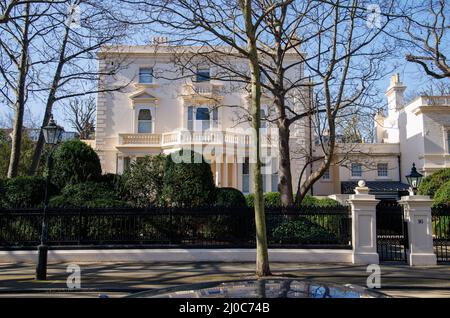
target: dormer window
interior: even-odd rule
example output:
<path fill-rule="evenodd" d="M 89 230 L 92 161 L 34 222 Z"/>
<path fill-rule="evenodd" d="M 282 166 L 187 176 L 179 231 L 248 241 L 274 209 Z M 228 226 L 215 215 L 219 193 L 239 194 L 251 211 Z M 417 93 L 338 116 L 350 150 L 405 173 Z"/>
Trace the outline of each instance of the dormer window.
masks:
<path fill-rule="evenodd" d="M 152 133 L 153 131 L 153 124 L 151 110 L 149 109 L 142 109 L 139 111 L 138 118 L 138 133 Z"/>
<path fill-rule="evenodd" d="M 139 83 L 144 84 L 151 84 L 153 81 L 153 69 L 151 68 L 146 67 L 144 68 L 140 68 L 139 71 Z"/>
<path fill-rule="evenodd" d="M 208 68 L 198 68 L 197 70 L 196 77 L 196 81 L 199 82 L 206 82 L 210 81 L 210 69 Z"/>

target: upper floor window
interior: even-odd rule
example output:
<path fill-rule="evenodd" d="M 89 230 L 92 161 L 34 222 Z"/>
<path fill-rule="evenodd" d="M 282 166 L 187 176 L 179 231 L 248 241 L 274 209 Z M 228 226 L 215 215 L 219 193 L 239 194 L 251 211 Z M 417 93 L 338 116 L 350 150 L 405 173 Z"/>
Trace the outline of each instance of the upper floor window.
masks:
<path fill-rule="evenodd" d="M 447 148 L 448 146 L 447 152 L 450 153 L 450 130 L 448 130 L 447 133 Z"/>
<path fill-rule="evenodd" d="M 378 163 L 377 166 L 377 171 L 378 177 L 388 177 L 388 164 L 386 163 Z"/>
<path fill-rule="evenodd" d="M 358 163 L 352 163 L 351 166 L 351 176 L 354 177 L 362 177 L 362 165 Z"/>
<path fill-rule="evenodd" d="M 325 180 L 330 180 L 330 171 L 331 170 L 327 169 L 322 176 L 322 179 Z"/>
<path fill-rule="evenodd" d="M 152 133 L 153 131 L 153 124 L 151 110 L 149 109 L 142 109 L 139 111 L 138 118 L 138 133 Z"/>
<path fill-rule="evenodd" d="M 218 124 L 218 108 L 213 108 L 212 110 L 207 107 L 198 107 L 188 106 L 188 130 L 203 131 L 207 130 L 211 128 L 217 128 Z"/>
<path fill-rule="evenodd" d="M 196 81 L 199 82 L 206 82 L 210 81 L 210 69 L 208 68 L 198 68 L 197 70 L 196 77 Z"/>
<path fill-rule="evenodd" d="M 151 68 L 146 67 L 144 68 L 140 68 L 139 71 L 139 83 L 146 84 L 151 84 L 153 80 L 153 69 Z"/>

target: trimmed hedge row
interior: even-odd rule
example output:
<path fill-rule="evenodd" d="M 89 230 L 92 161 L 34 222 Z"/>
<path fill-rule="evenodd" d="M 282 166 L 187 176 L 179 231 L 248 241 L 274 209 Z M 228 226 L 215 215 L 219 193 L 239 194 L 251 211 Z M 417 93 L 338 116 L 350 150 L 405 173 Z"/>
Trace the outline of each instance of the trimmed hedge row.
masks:
<path fill-rule="evenodd" d="M 340 203 L 334 200 L 329 198 L 319 199 L 314 197 L 310 195 L 306 195 L 301 204 L 301 206 L 308 207 L 324 207 L 322 208 L 331 207 L 340 207 L 341 205 Z M 278 192 L 269 192 L 264 194 L 264 202 L 265 208 L 277 208 L 282 206 L 281 201 L 281 194 Z M 254 207 L 254 194 L 247 194 L 245 197 L 247 206 Z"/>

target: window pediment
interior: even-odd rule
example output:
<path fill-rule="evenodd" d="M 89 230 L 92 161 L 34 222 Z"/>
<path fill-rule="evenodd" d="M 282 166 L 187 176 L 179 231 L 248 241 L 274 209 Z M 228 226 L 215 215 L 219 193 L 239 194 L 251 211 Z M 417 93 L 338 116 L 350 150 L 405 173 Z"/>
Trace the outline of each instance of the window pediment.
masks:
<path fill-rule="evenodd" d="M 130 98 L 132 103 L 131 104 L 132 108 L 134 109 L 136 104 L 149 103 L 156 105 L 159 103 L 159 98 L 153 95 L 145 90 L 137 92 L 136 92 L 130 95 L 129 98 Z"/>

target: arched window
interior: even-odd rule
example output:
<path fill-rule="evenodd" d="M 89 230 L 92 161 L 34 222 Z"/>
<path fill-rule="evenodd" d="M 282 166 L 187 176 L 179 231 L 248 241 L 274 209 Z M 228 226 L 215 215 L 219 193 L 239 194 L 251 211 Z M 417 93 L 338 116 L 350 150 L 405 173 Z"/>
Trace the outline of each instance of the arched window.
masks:
<path fill-rule="evenodd" d="M 151 110 L 149 109 L 142 109 L 139 111 L 138 118 L 138 133 L 152 133 L 153 129 L 152 121 L 152 117 Z"/>

